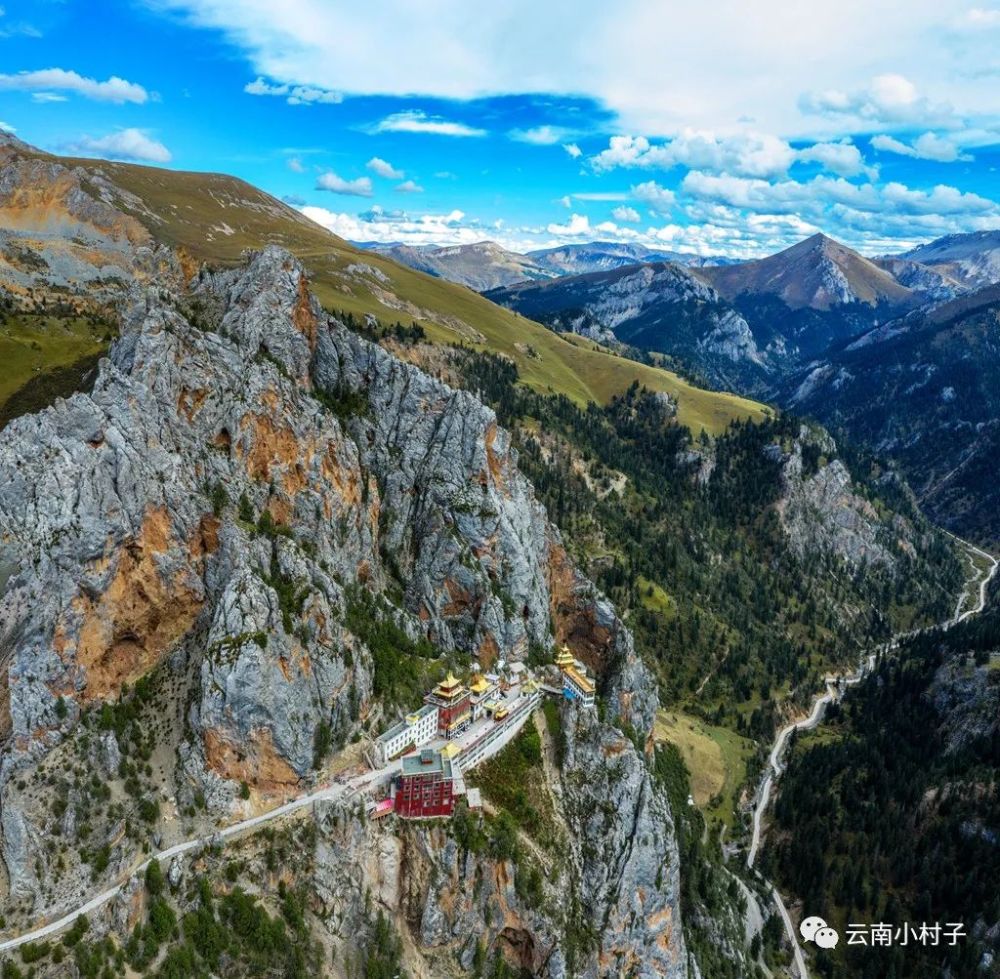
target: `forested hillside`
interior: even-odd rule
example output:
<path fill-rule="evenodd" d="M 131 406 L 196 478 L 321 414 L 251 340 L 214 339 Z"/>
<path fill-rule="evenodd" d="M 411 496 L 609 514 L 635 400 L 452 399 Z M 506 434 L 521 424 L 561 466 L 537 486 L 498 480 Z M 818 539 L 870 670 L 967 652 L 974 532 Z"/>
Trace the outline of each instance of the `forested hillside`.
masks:
<path fill-rule="evenodd" d="M 516 368 L 504 359 L 463 352 L 457 365 L 465 384 L 496 408 L 500 421 L 515 430 L 520 462 L 564 536 L 567 547 L 626 614 L 645 659 L 656 667 L 665 703 L 686 702 L 707 718 L 764 741 L 771 736 L 779 699 L 794 691 L 801 697 L 833 663 L 851 661 L 861 645 L 949 610 L 962 575 L 948 544 L 923 521 L 900 481 L 860 455 L 841 461 L 830 437 L 787 414 L 758 424 L 735 424 L 715 440 L 696 439 L 676 421 L 671 402 L 636 385 L 606 405 L 581 410 L 565 398 L 542 397 L 516 384 Z M 843 535 L 822 536 L 830 521 L 859 524 L 855 549 L 837 550 Z M 856 482 L 836 496 L 825 480 L 849 470 Z"/>
<path fill-rule="evenodd" d="M 851 922 L 903 924 L 962 922 L 966 937 L 956 945 L 925 946 L 917 942 L 878 949 L 843 943 L 834 951 L 816 950 L 820 976 L 850 979 L 931 979 L 946 974 L 956 977 L 996 977 L 997 922 L 1000 918 L 1000 685 L 1000 615 L 994 610 L 943 633 L 935 632 L 911 640 L 869 680 L 831 711 L 826 725 L 796 743 L 774 812 L 779 835 L 764 854 L 783 887 L 803 900 L 803 914 L 820 914 L 842 931 Z"/>

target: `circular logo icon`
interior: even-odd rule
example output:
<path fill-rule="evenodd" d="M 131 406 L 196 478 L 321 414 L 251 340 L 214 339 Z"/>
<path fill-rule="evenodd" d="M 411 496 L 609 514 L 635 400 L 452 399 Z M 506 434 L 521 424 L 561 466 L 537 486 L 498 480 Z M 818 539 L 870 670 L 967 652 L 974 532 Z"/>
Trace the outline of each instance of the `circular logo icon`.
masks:
<path fill-rule="evenodd" d="M 827 923 L 822 917 L 816 916 L 809 916 L 802 920 L 800 924 L 800 933 L 803 939 L 808 942 L 813 942 L 817 931 L 827 928 Z"/>

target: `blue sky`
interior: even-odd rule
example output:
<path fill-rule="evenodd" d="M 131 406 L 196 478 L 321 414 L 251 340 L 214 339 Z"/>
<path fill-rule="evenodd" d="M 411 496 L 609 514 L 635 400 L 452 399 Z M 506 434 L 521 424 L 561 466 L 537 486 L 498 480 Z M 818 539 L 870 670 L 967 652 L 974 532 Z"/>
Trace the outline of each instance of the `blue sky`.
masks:
<path fill-rule="evenodd" d="M 236 174 L 285 199 L 346 238 L 430 244 L 494 239 L 518 249 L 594 239 L 631 240 L 671 250 L 743 257 L 768 253 L 820 229 L 870 253 L 892 251 L 946 233 L 1000 227 L 1000 98 L 1000 7 L 985 0 L 944 4 L 927 0 L 840 0 L 837 5 L 719 0 L 703 6 L 664 0 L 500 2 L 489 7 L 455 0 L 336 2 L 314 0 L 148 0 L 144 3 L 0 0 L 0 124 L 45 150 Z"/>

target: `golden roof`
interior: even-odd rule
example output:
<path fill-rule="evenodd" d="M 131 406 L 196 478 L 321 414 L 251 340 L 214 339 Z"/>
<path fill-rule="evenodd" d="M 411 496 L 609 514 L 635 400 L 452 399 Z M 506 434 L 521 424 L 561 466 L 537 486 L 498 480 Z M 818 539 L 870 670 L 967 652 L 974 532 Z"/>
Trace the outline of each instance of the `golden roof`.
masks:
<path fill-rule="evenodd" d="M 472 692 L 478 695 L 484 693 L 489 689 L 489 685 L 483 677 L 477 674 L 470 685 Z"/>
<path fill-rule="evenodd" d="M 592 682 L 585 676 L 578 671 L 574 666 L 565 671 L 567 675 L 584 693 L 591 694 L 595 693 L 595 688 Z"/>
<path fill-rule="evenodd" d="M 450 697 L 462 691 L 463 687 L 462 683 L 450 671 L 445 679 L 441 681 L 435 689 L 435 693 L 441 696 Z"/>
<path fill-rule="evenodd" d="M 568 647 L 564 645 L 556 656 L 555 663 L 562 669 L 573 666 L 575 660 Z"/>

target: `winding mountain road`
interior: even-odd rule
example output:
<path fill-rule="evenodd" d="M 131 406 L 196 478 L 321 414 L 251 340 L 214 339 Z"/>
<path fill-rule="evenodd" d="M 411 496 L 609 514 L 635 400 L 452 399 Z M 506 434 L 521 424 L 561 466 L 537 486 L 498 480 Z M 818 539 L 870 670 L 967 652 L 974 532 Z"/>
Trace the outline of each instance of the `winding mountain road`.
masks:
<path fill-rule="evenodd" d="M 784 772 L 782 757 L 793 732 L 813 729 L 821 723 L 828 705 L 841 697 L 848 686 L 858 683 L 873 669 L 878 655 L 896 649 L 902 641 L 923 632 L 938 628 L 945 630 L 983 611 L 986 605 L 988 585 L 996 575 L 1000 564 L 996 558 L 981 549 L 949 532 L 945 533 L 970 552 L 991 562 L 986 574 L 981 574 L 973 562 L 973 572 L 956 604 L 955 613 L 947 620 L 935 625 L 899 634 L 860 663 L 857 671 L 852 674 L 826 677 L 826 691 L 816 698 L 808 717 L 790 723 L 780 730 L 774 741 L 769 757 L 767 773 L 761 783 L 754 809 L 751 842 L 747 854 L 747 868 L 753 869 L 760 849 L 763 817 L 767 809 L 775 782 Z M 803 952 L 789 912 L 780 894 L 774 885 L 767 882 L 792 946 L 795 965 L 800 979 L 809 979 Z M 970 587 L 978 578 L 977 603 L 962 611 L 970 593 Z"/>
<path fill-rule="evenodd" d="M 0 952 L 10 950 L 31 941 L 38 941 L 70 927 L 80 915 L 89 913 L 101 907 L 117 895 L 128 881 L 137 874 L 142 874 L 153 860 L 164 862 L 201 847 L 208 847 L 218 838 L 226 839 L 254 829 L 265 823 L 292 813 L 319 801 L 332 800 L 351 795 L 375 780 L 374 776 L 384 776 L 390 769 L 366 773 L 347 783 L 321 789 L 263 813 L 220 829 L 209 834 L 184 841 L 159 852 L 140 863 L 135 865 L 113 885 L 61 917 L 45 925 L 0 943 Z"/>
<path fill-rule="evenodd" d="M 164 862 L 199 848 L 209 846 L 216 840 L 231 838 L 322 801 L 329 801 L 352 795 L 369 787 L 373 783 L 391 777 L 399 767 L 399 761 L 387 768 L 364 773 L 342 784 L 325 787 L 292 800 L 271 810 L 216 830 L 206 836 L 200 836 L 178 843 L 155 854 L 133 866 L 113 885 L 55 920 L 19 935 L 0 942 L 0 952 L 8 951 L 30 942 L 41 940 L 71 927 L 80 915 L 88 914 L 111 901 L 134 875 L 143 873 L 153 860 Z M 783 773 L 782 756 L 793 731 L 812 729 L 820 723 L 827 705 L 840 697 L 847 686 L 859 682 L 874 666 L 877 654 L 871 654 L 853 675 L 826 678 L 826 692 L 816 698 L 809 716 L 788 724 L 777 735 L 770 754 L 768 772 L 761 784 L 754 812 L 752 838 L 746 865 L 752 870 L 760 848 L 762 818 L 769 803 L 773 784 Z M 989 570 L 979 581 L 977 605 L 960 612 L 965 599 L 960 599 L 954 616 L 941 625 L 946 629 L 985 609 L 987 588 L 999 569 L 997 560 L 974 545 L 948 534 L 970 551 L 991 562 Z M 804 958 L 791 917 L 777 889 L 768 885 L 791 942 L 800 979 L 809 979 Z M 899 635 L 879 650 L 894 650 L 902 639 L 915 633 Z M 963 594 L 968 598 L 968 586 Z"/>

